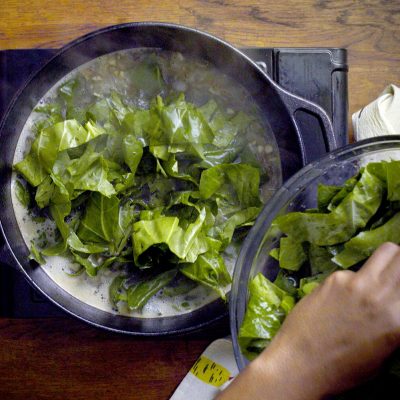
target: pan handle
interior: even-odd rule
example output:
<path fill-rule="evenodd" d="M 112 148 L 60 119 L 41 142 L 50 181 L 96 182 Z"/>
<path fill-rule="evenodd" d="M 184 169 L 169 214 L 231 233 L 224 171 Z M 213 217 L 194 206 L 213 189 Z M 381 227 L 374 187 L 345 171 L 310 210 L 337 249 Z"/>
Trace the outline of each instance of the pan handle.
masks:
<path fill-rule="evenodd" d="M 323 108 L 316 104 L 284 90 L 282 90 L 281 95 L 299 132 L 300 132 L 299 125 L 303 128 L 311 127 L 308 129 L 301 129 L 300 139 L 303 152 L 303 161 L 305 165 L 325 154 L 339 147 L 333 130 L 333 126 L 329 117 Z M 315 119 L 317 119 L 319 127 L 315 128 Z"/>

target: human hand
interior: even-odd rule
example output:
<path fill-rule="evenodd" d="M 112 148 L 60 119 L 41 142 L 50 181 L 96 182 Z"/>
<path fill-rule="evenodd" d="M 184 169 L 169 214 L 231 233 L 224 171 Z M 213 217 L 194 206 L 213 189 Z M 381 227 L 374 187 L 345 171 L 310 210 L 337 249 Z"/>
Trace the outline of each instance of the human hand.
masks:
<path fill-rule="evenodd" d="M 387 242 L 378 249 L 358 272 L 340 271 L 334 273 L 312 293 L 301 300 L 288 316 L 274 339 L 261 355 L 244 370 L 218 399 L 261 399 L 310 400 L 323 398 L 328 395 L 336 394 L 360 383 L 368 377 L 377 372 L 382 363 L 400 344 L 400 246 Z"/>

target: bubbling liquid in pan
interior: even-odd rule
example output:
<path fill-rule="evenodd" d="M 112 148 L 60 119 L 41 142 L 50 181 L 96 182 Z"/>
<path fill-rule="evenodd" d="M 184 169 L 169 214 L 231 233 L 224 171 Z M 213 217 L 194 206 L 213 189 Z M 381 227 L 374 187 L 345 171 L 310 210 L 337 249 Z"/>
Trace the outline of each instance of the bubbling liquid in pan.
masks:
<path fill-rule="evenodd" d="M 187 58 L 177 53 L 136 49 L 116 52 L 101 57 L 85 64 L 73 71 L 46 93 L 39 104 L 43 105 L 51 102 L 57 95 L 57 89 L 64 83 L 78 74 L 82 74 L 90 84 L 87 89 L 91 91 L 90 96 L 115 90 L 125 95 L 129 105 L 139 108 L 148 108 L 150 95 L 141 89 L 133 97 L 126 87 L 126 72 L 134 69 L 136 64 L 148 59 L 158 61 L 169 90 L 184 92 L 187 100 L 199 105 L 212 98 L 223 104 L 227 109 L 241 110 L 251 113 L 258 113 L 257 107 L 246 90 L 223 73 L 202 61 Z M 64 290 L 86 304 L 107 312 L 135 317 L 154 318 L 162 316 L 175 316 L 193 311 L 217 299 L 219 295 L 208 287 L 198 285 L 184 294 L 168 295 L 162 290 L 150 299 L 141 311 L 130 311 L 125 303 L 119 303 L 117 309 L 109 300 L 109 285 L 118 272 L 111 269 L 104 269 L 93 278 L 84 273 L 73 277 L 70 273 L 78 268 L 69 256 L 54 256 L 46 258 L 46 263 L 41 266 L 51 279 Z M 281 176 L 279 154 L 274 136 L 269 127 L 262 123 L 262 136 L 258 132 L 248 138 L 256 157 L 265 167 L 268 172 L 269 180 L 261 186 L 261 197 L 265 202 L 281 184 Z M 40 245 L 40 238 L 44 238 L 48 244 L 55 243 L 56 225 L 49 219 L 43 222 L 38 222 L 16 197 L 15 188 L 17 177 L 14 172 L 12 180 L 12 201 L 19 228 L 27 246 L 34 242 Z M 14 164 L 22 160 L 29 150 L 33 139 L 34 126 L 41 117 L 34 111 L 28 119 L 20 136 L 14 157 Z M 229 245 L 225 252 L 224 257 L 228 271 L 232 275 L 239 244 Z"/>

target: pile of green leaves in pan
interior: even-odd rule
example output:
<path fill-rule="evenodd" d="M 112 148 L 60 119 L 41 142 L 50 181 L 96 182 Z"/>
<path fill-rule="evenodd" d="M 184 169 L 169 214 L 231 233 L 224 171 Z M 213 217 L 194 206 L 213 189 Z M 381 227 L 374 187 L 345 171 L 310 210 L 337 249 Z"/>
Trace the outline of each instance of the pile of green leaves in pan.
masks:
<path fill-rule="evenodd" d="M 40 248 L 33 243 L 30 256 L 42 264 L 47 256 L 64 255 L 71 257 L 81 268 L 76 272 L 94 276 L 107 267 L 120 272 L 110 286 L 110 298 L 115 303 L 126 301 L 131 310 L 139 309 L 159 290 L 177 280 L 187 279 L 212 288 L 225 298 L 224 288 L 232 281 L 224 261 L 224 250 L 232 243 L 236 230 L 251 226 L 260 210 L 259 186 L 262 173 L 260 165 L 248 147 L 246 134 L 252 127 L 255 118 L 241 112 L 225 111 L 212 99 L 200 107 L 186 101 L 183 94 L 170 94 L 164 98 L 155 95 L 148 108 L 139 109 L 125 103 L 122 95 L 114 91 L 109 96 L 97 98 L 84 108 L 75 106 L 75 91 L 79 82 L 71 79 L 58 89 L 58 102 L 37 107 L 35 111 L 45 116 L 36 126 L 36 136 L 26 157 L 14 166 L 20 177 L 16 187 L 18 198 L 36 214 L 54 221 L 59 233 L 56 242 Z"/>
<path fill-rule="evenodd" d="M 357 269 L 373 252 L 379 245 L 387 241 L 400 243 L 400 161 L 368 163 L 357 175 L 349 179 L 341 186 L 319 185 L 317 193 L 317 208 L 278 216 L 273 222 L 271 228 L 281 236 L 278 248 L 273 249 L 269 255 L 279 263 L 279 271 L 273 283 L 260 273 L 251 280 L 248 287 L 249 299 L 244 319 L 239 332 L 239 343 L 243 352 L 249 359 L 253 359 L 267 346 L 281 326 L 285 318 L 297 301 L 317 287 L 328 275 L 337 270 L 350 268 Z M 390 363 L 389 376 L 384 376 L 362 388 L 347 394 L 356 395 L 363 394 L 363 399 L 382 398 L 374 396 L 382 393 L 379 388 L 383 382 L 390 382 L 400 388 L 400 357 L 396 354 Z"/>

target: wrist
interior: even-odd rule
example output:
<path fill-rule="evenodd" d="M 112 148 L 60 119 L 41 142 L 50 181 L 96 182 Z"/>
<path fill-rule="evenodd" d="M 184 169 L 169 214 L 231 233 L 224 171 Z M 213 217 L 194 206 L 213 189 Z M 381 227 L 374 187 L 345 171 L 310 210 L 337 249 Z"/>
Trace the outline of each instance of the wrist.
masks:
<path fill-rule="evenodd" d="M 314 364 L 303 349 L 294 354 L 295 349 L 283 346 L 272 346 L 266 350 L 255 360 L 250 364 L 251 372 L 256 378 L 260 393 L 263 399 L 270 398 L 277 400 L 319 400 L 325 397 L 327 393 L 326 383 L 322 376 L 320 371 L 315 370 Z"/>
<path fill-rule="evenodd" d="M 312 369 L 305 366 L 300 368 L 292 362 L 293 357 L 286 358 L 283 351 L 269 351 L 267 350 L 261 354 L 258 358 L 251 362 L 229 386 L 227 389 L 218 396 L 217 400 L 263 400 L 267 399 L 280 400 L 319 400 L 324 397 L 321 385 L 318 385 L 318 381 L 314 378 Z"/>

